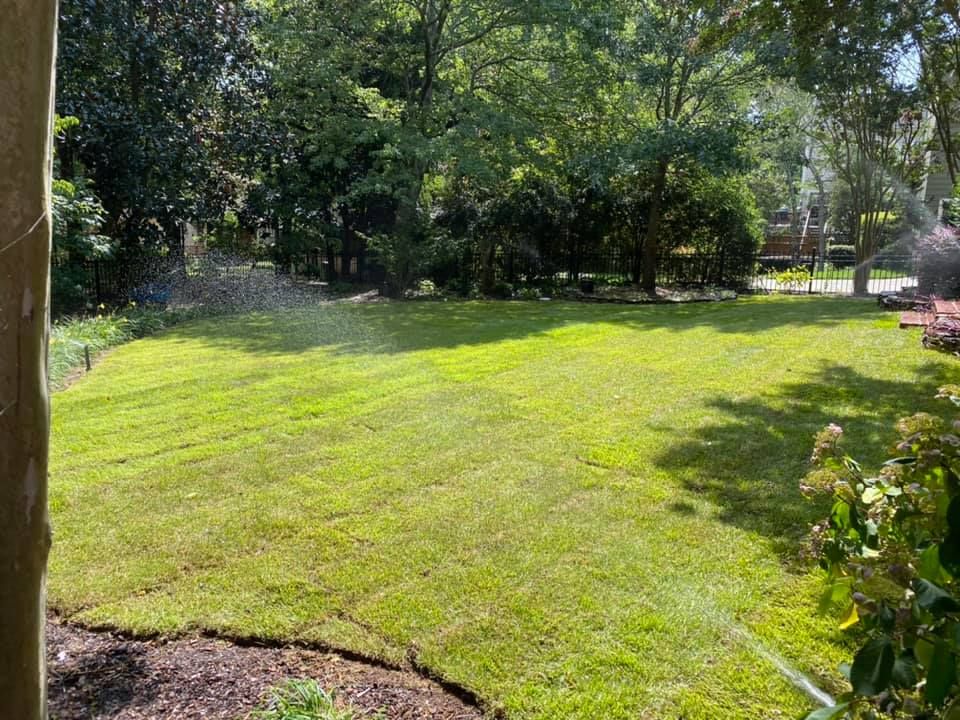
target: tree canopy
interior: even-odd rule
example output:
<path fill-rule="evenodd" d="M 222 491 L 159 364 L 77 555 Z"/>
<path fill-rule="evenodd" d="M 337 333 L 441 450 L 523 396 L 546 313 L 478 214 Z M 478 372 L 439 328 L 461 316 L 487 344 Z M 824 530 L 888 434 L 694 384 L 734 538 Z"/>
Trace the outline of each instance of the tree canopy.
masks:
<path fill-rule="evenodd" d="M 956 15 L 948 4 L 924 0 L 830 5 L 732 0 L 231 0 L 199 4 L 175 0 L 63 1 L 57 112 L 78 121 L 57 135 L 58 174 L 101 221 L 92 237 L 108 237 L 117 253 L 176 252 L 183 222 L 212 231 L 228 217 L 251 233 L 269 232 L 275 255 L 337 249 L 344 272 L 374 253 L 398 291 L 467 254 L 479 261 L 486 286 L 493 282 L 492 264 L 507 245 L 538 254 L 610 248 L 630 258 L 633 280 L 653 292 L 660 256 L 687 247 L 715 253 L 732 238 L 749 238 L 755 249 L 771 211 L 799 204 L 801 170 L 816 145 L 856 204 L 851 228 L 863 260 L 875 252 L 883 234 L 870 220 L 891 214 L 922 171 L 922 152 L 938 137 L 952 174 L 959 160 L 948 119 L 956 105 Z M 727 212 L 705 213 L 702 208 L 722 197 Z M 910 59 L 921 69 L 911 77 L 902 67 Z"/>

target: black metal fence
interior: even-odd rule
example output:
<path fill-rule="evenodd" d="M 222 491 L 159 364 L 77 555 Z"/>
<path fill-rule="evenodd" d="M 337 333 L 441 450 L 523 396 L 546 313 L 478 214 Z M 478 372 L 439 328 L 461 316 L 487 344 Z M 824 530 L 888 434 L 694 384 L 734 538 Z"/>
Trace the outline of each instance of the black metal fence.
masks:
<path fill-rule="evenodd" d="M 238 284 L 263 281 L 282 276 L 297 282 L 348 282 L 375 286 L 383 283 L 387 274 L 374 254 L 346 257 L 319 250 L 305 254 L 271 259 L 249 259 L 213 254 L 200 256 L 127 260 L 88 260 L 55 266 L 62 273 L 69 272 L 70 294 L 55 300 L 55 312 L 71 312 L 134 300 L 138 302 L 167 302 L 170 288 L 180 281 L 202 280 L 204 292 L 226 292 Z M 815 253 L 730 253 L 674 252 L 660 255 L 658 266 L 658 285 L 686 287 L 723 287 L 746 291 L 824 294 L 852 294 L 856 291 L 857 264 L 854 260 L 827 262 Z M 638 280 L 640 270 L 636 253 L 613 247 L 544 254 L 517 247 L 500 247 L 486 268 L 478 254 L 468 254 L 431 278 L 439 285 L 466 288 L 490 279 L 513 286 L 577 286 L 585 282 L 595 285 L 628 285 Z M 871 295 L 917 286 L 917 259 L 904 255 L 880 255 L 864 265 L 865 291 Z"/>
<path fill-rule="evenodd" d="M 827 261 L 815 251 L 776 253 L 761 252 L 733 253 L 676 252 L 663 254 L 658 259 L 657 283 L 664 286 L 701 287 L 711 286 L 759 292 L 801 292 L 813 294 L 855 294 L 858 264 L 854 259 Z M 588 281 L 596 285 L 626 285 L 639 281 L 640 269 L 636 254 L 614 248 L 547 257 L 528 251 L 506 248 L 495 255 L 493 273 L 496 280 L 514 285 L 573 285 Z M 870 295 L 917 286 L 917 260 L 911 255 L 881 255 L 860 265 L 860 280 L 866 283 L 864 291 Z"/>
<path fill-rule="evenodd" d="M 785 256 L 757 255 L 756 268 L 750 282 L 749 289 L 761 292 L 789 292 L 815 294 L 851 295 L 858 291 L 873 295 L 889 292 L 897 292 L 918 286 L 918 259 L 911 255 L 879 255 L 867 262 L 858 264 L 854 259 L 826 261 L 816 251 L 798 256 Z M 857 287 L 858 278 L 863 285 L 862 289 Z"/>

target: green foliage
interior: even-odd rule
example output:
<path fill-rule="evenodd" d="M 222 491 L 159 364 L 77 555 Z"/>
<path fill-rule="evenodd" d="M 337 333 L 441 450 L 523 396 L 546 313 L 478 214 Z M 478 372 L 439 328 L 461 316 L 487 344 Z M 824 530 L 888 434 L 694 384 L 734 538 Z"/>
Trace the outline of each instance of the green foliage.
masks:
<path fill-rule="evenodd" d="M 742 262 L 749 263 L 762 243 L 764 220 L 744 178 L 737 176 L 716 176 L 703 172 L 690 177 L 683 177 L 667 189 L 667 209 L 664 215 L 661 241 L 664 250 L 694 250 L 708 254 L 725 254 L 731 263 Z"/>
<path fill-rule="evenodd" d="M 431 280 L 427 279 L 417 282 L 415 290 L 407 291 L 405 297 L 412 299 L 442 299 L 445 295 L 444 291 Z"/>
<path fill-rule="evenodd" d="M 828 495 L 834 502 L 829 518 L 813 527 L 809 546 L 828 576 L 822 606 L 843 608 L 842 628 L 860 626 L 867 640 L 854 656 L 849 675 L 853 693 L 845 701 L 853 718 L 953 718 L 960 709 L 955 657 L 960 649 L 960 481 L 960 421 L 921 412 L 896 423 L 899 437 L 890 458 L 876 474 L 869 474 L 841 448 L 843 429 L 833 424 L 817 435 L 813 456 L 814 470 L 802 481 L 801 490 L 807 496 Z M 960 406 L 960 386 L 944 386 L 938 396 Z"/>
<path fill-rule="evenodd" d="M 147 336 L 202 314 L 210 314 L 209 310 L 200 311 L 190 310 L 159 310 L 139 307 L 133 304 L 123 310 L 109 313 L 103 312 L 90 316 L 65 317 L 52 324 L 49 344 L 48 379 L 53 388 L 61 387 L 70 374 L 84 365 L 85 348 L 89 349 L 91 356 L 135 339 Z"/>
<path fill-rule="evenodd" d="M 224 213 L 222 220 L 215 224 L 211 232 L 201 238 L 207 249 L 218 252 L 224 255 L 241 258 L 247 258 L 260 257 L 266 255 L 266 249 L 257 240 L 255 234 L 242 227 L 236 211 L 229 210 Z"/>
<path fill-rule="evenodd" d="M 51 297 L 55 312 L 82 309 L 84 298 L 83 286 L 86 276 L 83 262 L 108 257 L 115 251 L 115 244 L 112 239 L 101 233 L 107 217 L 99 198 L 92 192 L 92 184 L 87 178 L 79 177 L 69 180 L 57 176 L 62 171 L 58 157 L 54 166 L 55 173 L 51 189 L 51 209 L 53 229 L 53 238 L 51 264 Z M 63 138 L 68 131 L 79 126 L 79 121 L 76 117 L 54 115 L 54 137 Z"/>
<path fill-rule="evenodd" d="M 113 250 L 113 244 L 110 238 L 100 233 L 105 221 L 105 212 L 101 203 L 92 191 L 88 180 L 80 179 L 73 182 L 62 179 L 55 179 L 52 184 L 53 250 L 54 257 L 66 256 L 90 259 L 110 256 Z"/>
<path fill-rule="evenodd" d="M 774 272 L 773 276 L 779 291 L 802 291 L 808 286 L 812 278 L 810 268 L 806 266 L 796 266 L 782 271 Z"/>
<path fill-rule="evenodd" d="M 489 295 L 493 298 L 498 299 L 508 299 L 512 297 L 515 289 L 511 283 L 504 281 L 497 281 L 490 289 Z"/>
<path fill-rule="evenodd" d="M 254 720 L 357 720 L 358 716 L 351 708 L 338 707 L 334 693 L 325 690 L 314 680 L 291 680 L 282 686 L 272 690 L 266 708 L 254 713 Z M 383 718 L 382 713 L 376 713 L 374 720 Z"/>
<path fill-rule="evenodd" d="M 65 0 L 59 4 L 57 95 L 57 112 L 78 118 L 80 123 L 56 140 L 63 178 L 91 177 L 108 215 L 107 233 L 132 251 L 148 245 L 167 244 L 178 239 L 177 222 L 187 218 L 199 223 L 218 219 L 237 198 L 252 173 L 257 147 L 270 139 L 261 129 L 260 88 L 264 76 L 253 55 L 250 34 L 256 17 L 246 1 L 234 0 L 212 3 L 175 0 L 96 2 Z"/>
<path fill-rule="evenodd" d="M 843 244 L 830 244 L 827 250 L 827 261 L 836 266 L 846 267 L 856 264 L 856 250 L 853 245 Z"/>
<path fill-rule="evenodd" d="M 949 298 L 960 298 L 960 229 L 948 226 L 938 226 L 921 237 L 917 242 L 918 272 L 919 289 L 923 293 L 936 295 Z"/>
<path fill-rule="evenodd" d="M 538 288 L 532 287 L 523 287 L 518 289 L 514 292 L 514 296 L 516 299 L 530 301 L 535 300 L 539 300 L 541 296 L 541 292 Z"/>
<path fill-rule="evenodd" d="M 106 216 L 98 198 L 92 193 L 88 180 L 82 179 L 73 182 L 55 178 L 52 183 L 51 207 L 53 223 L 53 238 L 51 280 L 51 295 L 53 307 L 57 312 L 81 308 L 85 296 L 83 288 L 86 272 L 83 266 L 84 261 L 108 257 L 114 252 L 114 241 L 100 232 Z"/>

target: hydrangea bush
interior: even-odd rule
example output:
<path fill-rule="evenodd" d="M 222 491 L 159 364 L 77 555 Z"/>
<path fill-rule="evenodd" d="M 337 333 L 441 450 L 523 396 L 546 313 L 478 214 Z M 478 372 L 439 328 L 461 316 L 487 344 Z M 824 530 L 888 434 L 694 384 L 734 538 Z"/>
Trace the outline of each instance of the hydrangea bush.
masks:
<path fill-rule="evenodd" d="M 832 424 L 817 435 L 812 460 L 814 468 L 801 482 L 801 492 L 808 497 L 831 496 L 833 503 L 829 517 L 812 528 L 807 549 L 827 574 L 821 610 L 840 610 L 840 628 L 859 633 L 863 643 L 850 664 L 841 668 L 850 681 L 851 692 L 839 698 L 837 706 L 814 711 L 807 720 L 886 718 L 960 719 L 957 660 L 960 649 L 960 420 L 920 413 L 897 422 L 898 439 L 890 458 L 876 473 L 869 473 L 843 450 L 843 430 Z M 960 386 L 942 387 L 938 397 L 960 406 Z"/>

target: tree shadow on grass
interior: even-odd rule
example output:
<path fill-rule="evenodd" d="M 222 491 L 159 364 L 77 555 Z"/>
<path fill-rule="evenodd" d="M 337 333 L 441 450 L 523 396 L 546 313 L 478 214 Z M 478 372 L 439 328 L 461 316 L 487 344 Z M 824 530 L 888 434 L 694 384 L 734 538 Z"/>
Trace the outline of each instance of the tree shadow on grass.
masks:
<path fill-rule="evenodd" d="M 707 403 L 716 413 L 716 421 L 694 431 L 653 458 L 656 465 L 674 475 L 691 495 L 708 498 L 719 510 L 720 520 L 770 538 L 781 555 L 794 555 L 810 523 L 825 517 L 830 501 L 809 502 L 800 495 L 797 483 L 808 472 L 814 434 L 832 421 L 845 429 L 845 451 L 863 462 L 865 471 L 877 470 L 896 439 L 894 424 L 898 418 L 922 411 L 949 415 L 951 408 L 934 398 L 938 387 L 950 381 L 945 366 L 928 366 L 928 374 L 911 382 L 869 378 L 848 367 L 831 363 L 810 376 L 785 383 L 760 396 L 740 401 L 718 396 Z"/>
<path fill-rule="evenodd" d="M 619 325 L 640 330 L 653 329 L 681 332 L 707 327 L 722 333 L 751 334 L 792 327 L 832 326 L 877 312 L 872 301 L 847 298 L 776 298 L 753 302 L 737 302 L 631 306 L 569 302 L 415 302 L 365 305 L 324 305 L 224 317 L 174 327 L 165 334 L 170 339 L 204 343 L 233 350 L 272 355 L 298 353 L 321 347 L 332 347 L 339 353 L 392 354 L 439 348 L 479 345 L 540 335 L 568 326 L 595 323 Z"/>

